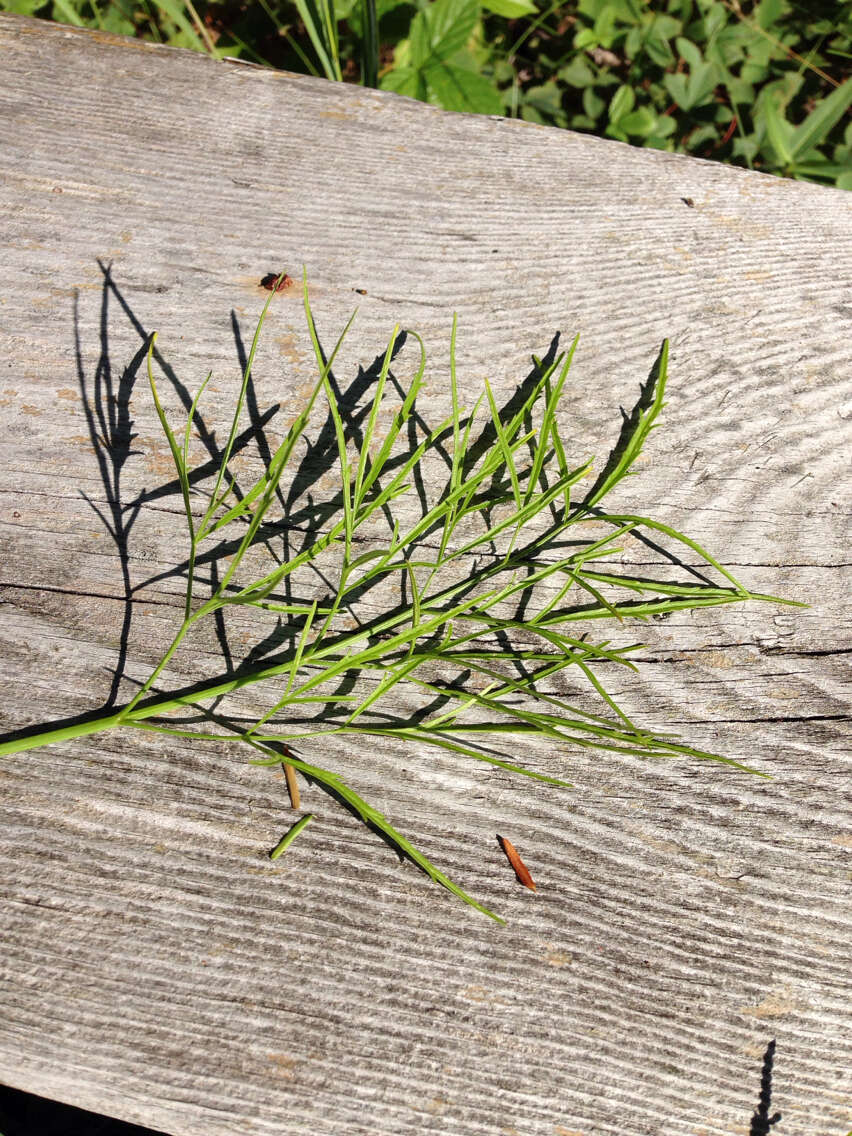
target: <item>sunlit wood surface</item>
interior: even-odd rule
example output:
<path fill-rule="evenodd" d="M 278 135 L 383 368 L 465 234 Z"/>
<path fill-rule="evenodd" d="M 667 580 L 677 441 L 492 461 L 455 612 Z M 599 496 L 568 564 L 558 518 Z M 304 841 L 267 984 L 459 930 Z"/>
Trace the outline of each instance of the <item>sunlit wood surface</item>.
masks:
<path fill-rule="evenodd" d="M 250 766 L 238 746 L 205 748 L 118 732 L 1 759 L 0 1078 L 8 1084 L 183 1136 L 735 1136 L 750 1133 L 768 1042 L 777 1038 L 769 1115 L 780 1111 L 779 1136 L 843 1136 L 852 1126 L 849 1003 L 848 618 L 852 195 L 511 121 L 455 115 L 399 98 L 3 15 L 0 19 L 0 165 L 2 169 L 0 722 L 6 731 L 128 700 L 180 622 L 185 543 L 179 497 L 138 354 L 152 330 L 175 378 L 190 392 L 214 369 L 203 411 L 216 451 L 270 271 L 307 272 L 320 338 L 332 344 L 356 303 L 360 311 L 335 372 L 343 390 L 366 402 L 357 374 L 380 356 L 395 322 L 421 333 L 430 356 L 429 385 L 418 404 L 429 425 L 445 414 L 451 314 L 459 313 L 459 376 L 470 404 L 487 376 L 503 403 L 555 337 L 582 334 L 562 412 L 576 460 L 606 455 L 666 336 L 672 340 L 668 405 L 635 477 L 616 491 L 621 509 L 647 511 L 704 543 L 752 589 L 803 600 L 812 607 L 724 607 L 607 632 L 643 644 L 638 673 L 611 683 L 637 720 L 757 767 L 770 781 L 692 760 L 658 765 L 526 743 L 516 756 L 574 786 L 559 790 L 454 757 L 382 743 L 316 742 L 309 757 L 340 772 L 456 881 L 508 919 L 501 928 L 436 886 L 317 788 L 303 785 L 303 804 L 317 819 L 277 863 L 266 856 L 292 820 L 281 775 Z M 277 298 L 255 367 L 255 431 L 240 454 L 248 478 L 300 407 L 314 372 L 297 288 Z M 254 643 L 248 619 L 235 615 L 219 635 L 211 624 L 169 668 L 167 688 L 237 665 Z M 536 894 L 518 884 L 495 835 L 512 841 L 538 884 Z M 398 373 L 414 373 L 417 348 L 407 347 Z"/>

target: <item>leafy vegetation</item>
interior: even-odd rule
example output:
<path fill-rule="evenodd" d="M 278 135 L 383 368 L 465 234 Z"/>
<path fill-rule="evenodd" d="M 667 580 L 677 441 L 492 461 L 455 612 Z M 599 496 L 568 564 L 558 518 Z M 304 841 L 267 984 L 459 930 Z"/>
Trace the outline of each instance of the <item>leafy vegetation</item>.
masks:
<path fill-rule="evenodd" d="M 852 190 L 852 3 L 827 0 L 653 0 L 575 0 L 561 4 L 529 0 L 260 0 L 255 4 L 165 0 L 0 0 L 5 9 L 192 48 L 218 56 L 237 56 L 273 66 L 391 90 L 455 110 L 508 116 L 588 132 L 630 143 L 730 162 L 777 174 L 820 181 Z"/>
<path fill-rule="evenodd" d="M 567 783 L 519 763 L 517 741 L 534 736 L 603 754 L 704 759 L 745 768 L 635 723 L 607 689 L 606 675 L 630 667 L 637 644 L 613 645 L 609 637 L 593 641 L 588 633 L 608 622 L 620 634 L 630 622 L 679 611 L 755 600 L 789 602 L 750 592 L 695 541 L 658 520 L 609 507 L 608 498 L 634 465 L 663 408 L 667 373 L 667 342 L 608 462 L 577 501 L 572 491 L 592 473 L 592 460 L 570 465 L 560 432 L 558 408 L 578 341 L 560 357 L 534 360 L 534 372 L 502 411 L 489 385 L 470 413 L 460 405 L 453 325 L 448 382 L 452 413 L 431 429 L 416 408 L 427 365 L 422 341 L 413 381 L 405 388 L 391 367 L 404 342 L 396 327 L 376 373 L 371 406 L 356 420 L 342 415 L 331 372 L 350 323 L 328 355 L 320 344 L 304 283 L 304 309 L 319 374 L 312 393 L 250 489 L 241 488 L 231 463 L 259 340 L 273 292 L 258 323 L 218 470 L 208 479 L 190 467 L 190 446 L 208 376 L 192 403 L 184 428 L 174 433 L 153 375 L 158 355 L 153 336 L 147 358 L 152 397 L 176 467 L 188 533 L 187 560 L 174 570 L 186 577 L 183 617 L 167 650 L 128 705 L 68 724 L 27 729 L 0 742 L 0 756 L 122 727 L 213 743 L 238 740 L 250 749 L 254 763 L 295 769 L 328 791 L 445 887 L 483 912 L 493 914 L 457 886 L 337 774 L 304 759 L 295 742 L 318 750 L 327 735 L 381 736 L 401 747 L 435 747 L 549 784 Z M 162 694 L 158 687 L 178 649 L 189 651 L 197 624 L 236 609 L 256 614 L 260 645 L 236 672 L 186 690 Z M 321 477 L 300 463 L 301 492 L 292 474 L 318 416 L 337 468 L 331 500 L 314 498 Z M 658 577 L 636 576 L 616 559 L 625 542 L 640 539 L 647 550 L 667 548 Z M 221 708 L 227 695 L 262 683 L 267 707 L 248 728 Z M 198 565 L 209 567 L 209 595 L 198 596 Z M 283 838 L 276 855 L 303 829 L 306 819 Z M 387 405 L 392 389 L 401 399 L 392 413 Z M 703 563 L 685 568 L 678 553 Z M 557 693 L 572 678 L 569 697 Z M 511 743 L 512 757 L 495 747 Z"/>

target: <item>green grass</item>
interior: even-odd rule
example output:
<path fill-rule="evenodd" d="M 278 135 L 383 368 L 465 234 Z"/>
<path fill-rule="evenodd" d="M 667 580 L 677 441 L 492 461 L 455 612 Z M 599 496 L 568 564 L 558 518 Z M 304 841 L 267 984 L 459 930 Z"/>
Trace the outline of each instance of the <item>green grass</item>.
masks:
<path fill-rule="evenodd" d="M 375 381 L 360 440 L 353 438 L 334 393 L 332 370 L 352 319 L 326 357 L 316 329 L 304 281 L 304 311 L 318 371 L 311 395 L 254 484 L 241 491 L 230 463 L 271 294 L 258 323 L 217 474 L 206 487 L 193 474 L 189 457 L 191 434 L 208 378 L 198 391 L 184 426 L 176 433 L 163 410 L 154 371 L 159 356 L 153 336 L 148 351 L 149 388 L 178 473 L 187 529 L 183 615 L 167 650 L 127 706 L 67 725 L 29 730 L 0 743 L 1 755 L 117 729 L 151 731 L 211 745 L 240 740 L 256 765 L 288 766 L 327 788 L 436 881 L 482 912 L 498 918 L 454 883 L 340 776 L 305 759 L 296 743 L 315 753 L 328 735 L 381 736 L 400 751 L 436 748 L 551 785 L 568 783 L 527 767 L 517 758 L 527 737 L 546 738 L 558 754 L 577 746 L 601 756 L 699 759 L 747 771 L 741 764 L 636 724 L 608 691 L 608 676 L 634 667 L 629 625 L 668 613 L 750 601 L 791 602 L 751 592 L 694 540 L 660 520 L 620 510 L 608 501 L 636 463 L 663 410 L 669 347 L 665 342 L 635 410 L 604 467 L 592 478 L 592 459 L 569 462 L 558 419 L 577 342 L 550 363 L 536 358 L 534 378 L 520 387 L 512 408 L 501 410 L 489 385 L 472 410 L 464 409 L 455 364 L 457 327 L 453 321 L 448 381 L 452 413 L 425 433 L 416 408 L 427 362 L 423 342 L 411 331 L 420 359 L 406 389 L 391 366 L 403 343 L 394 328 Z M 178 649 L 192 653 L 192 633 L 197 624 L 235 608 L 256 612 L 260 641 L 274 617 L 282 650 L 189 691 L 162 693 L 158 684 Z M 318 415 L 333 437 L 339 476 L 331 501 L 315 501 L 315 518 L 301 548 L 282 557 L 277 542 L 296 539 L 287 508 L 289 473 Z M 635 575 L 616 561 L 624 544 L 645 534 L 669 547 L 668 570 L 655 579 Z M 228 693 L 263 684 L 267 708 L 246 728 L 212 711 Z M 680 554 L 704 564 L 683 580 L 671 574 Z M 202 554 L 211 571 L 209 594 L 200 595 L 196 569 Z M 417 710 L 401 716 L 398 695 L 403 689 Z M 305 817 L 278 845 L 281 851 L 308 821 Z M 175 711 L 194 720 L 169 721 Z"/>
<path fill-rule="evenodd" d="M 852 2 L 829 0 L 576 0 L 562 4 L 536 0 L 269 0 L 247 5 L 167 0 L 0 0 L 0 8 L 191 48 L 215 56 L 236 56 L 267 65 L 395 91 L 453 110 L 508 116 L 588 132 L 642 146 L 683 153 L 852 189 Z"/>

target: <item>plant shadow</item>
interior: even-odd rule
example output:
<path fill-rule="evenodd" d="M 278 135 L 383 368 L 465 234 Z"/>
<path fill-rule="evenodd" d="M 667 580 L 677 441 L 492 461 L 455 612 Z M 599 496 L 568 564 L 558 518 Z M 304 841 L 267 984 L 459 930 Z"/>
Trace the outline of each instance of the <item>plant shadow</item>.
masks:
<path fill-rule="evenodd" d="M 761 1078 L 761 1087 L 758 1107 L 752 1117 L 748 1136 L 770 1136 L 771 1128 L 782 1119 L 781 1112 L 771 1113 L 772 1077 L 776 1046 L 776 1039 L 771 1039 L 764 1054 Z"/>
<path fill-rule="evenodd" d="M 151 503 L 182 496 L 178 474 L 126 501 L 122 488 L 122 474 L 127 461 L 135 454 L 131 399 L 139 374 L 144 367 L 152 337 L 114 279 L 110 265 L 98 261 L 102 276 L 98 358 L 91 381 L 86 373 L 76 296 L 74 308 L 75 357 L 81 401 L 103 488 L 103 502 L 98 502 L 81 490 L 81 495 L 109 533 L 118 554 L 123 610 L 117 657 L 103 709 L 114 707 L 125 673 L 135 601 L 140 592 L 168 579 L 187 578 L 189 558 L 134 583 L 131 578 L 131 534 L 141 509 Z M 314 442 L 307 444 L 285 493 L 279 490 L 281 519 L 260 529 L 258 540 L 277 564 L 301 552 L 342 508 L 342 492 L 326 500 L 315 500 L 311 489 L 337 464 L 337 446 L 333 419 L 329 413 Z M 381 370 L 382 356 L 367 369 L 361 368 L 352 383 L 344 390 L 330 374 L 347 439 L 360 446 L 369 405 L 361 405 Z M 235 435 L 232 457 L 253 444 L 266 467 L 274 451 L 266 431 L 282 408 L 278 403 L 261 412 L 254 382 L 250 376 L 245 393 L 249 425 Z M 192 428 L 209 456 L 189 472 L 190 489 L 196 493 L 219 471 L 224 451 L 198 405 L 193 411 Z M 111 303 L 116 304 L 141 341 L 139 347 L 116 381 L 111 354 L 110 335 Z M 219 565 L 239 547 L 241 536 L 220 540 L 197 558 L 200 582 L 216 590 Z M 151 357 L 179 399 L 187 416 L 193 409 L 193 396 L 156 345 Z M 229 642 L 223 612 L 214 615 L 226 676 L 239 670 Z M 278 628 L 252 649 L 249 658 L 253 663 L 294 635 L 279 623 Z M 248 355 L 236 313 L 230 313 L 237 360 L 242 373 L 248 365 Z M 245 496 L 237 480 L 232 481 L 235 501 Z M 294 601 L 287 582 L 284 602 Z M 401 336 L 396 347 L 399 352 L 406 339 Z M 272 546 L 275 538 L 281 542 L 280 550 Z"/>

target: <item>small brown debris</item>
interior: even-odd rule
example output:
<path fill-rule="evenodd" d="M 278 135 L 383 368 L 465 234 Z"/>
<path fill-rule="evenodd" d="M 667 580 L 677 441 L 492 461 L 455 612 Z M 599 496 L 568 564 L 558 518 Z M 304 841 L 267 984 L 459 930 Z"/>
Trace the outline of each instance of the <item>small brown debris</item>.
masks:
<path fill-rule="evenodd" d="M 515 872 L 518 879 L 523 885 L 536 892 L 536 885 L 517 851 L 511 842 L 498 834 L 497 839 L 501 846 Z"/>
<path fill-rule="evenodd" d="M 598 66 L 603 67 L 620 67 L 623 61 L 618 55 L 610 51 L 599 46 L 596 46 L 588 51 L 589 55 Z"/>
<path fill-rule="evenodd" d="M 290 276 L 285 274 L 283 276 L 279 273 L 268 273 L 261 281 L 261 286 L 270 291 L 280 292 L 292 286 L 294 282 Z"/>

